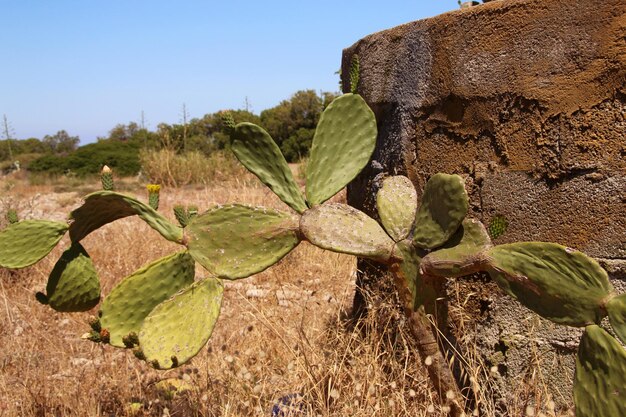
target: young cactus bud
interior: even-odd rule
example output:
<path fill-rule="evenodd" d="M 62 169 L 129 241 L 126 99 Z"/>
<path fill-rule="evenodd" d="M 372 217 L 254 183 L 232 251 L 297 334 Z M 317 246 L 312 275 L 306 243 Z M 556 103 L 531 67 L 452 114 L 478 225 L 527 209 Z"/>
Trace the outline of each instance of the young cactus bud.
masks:
<path fill-rule="evenodd" d="M 231 113 L 228 111 L 224 111 L 220 113 L 222 121 L 222 122 L 227 130 L 229 132 L 235 129 L 235 123 Z"/>
<path fill-rule="evenodd" d="M 352 57 L 350 69 L 350 93 L 356 94 L 358 86 L 360 74 L 360 69 L 359 58 L 357 54 L 354 54 Z"/>
<path fill-rule="evenodd" d="M 187 211 L 187 221 L 189 222 L 198 215 L 198 207 L 194 205 L 190 205 L 192 206 L 188 206 Z"/>
<path fill-rule="evenodd" d="M 10 224 L 14 224 L 18 222 L 19 220 L 17 212 L 15 209 L 9 209 L 6 214 L 6 218 L 7 220 Z"/>
<path fill-rule="evenodd" d="M 127 348 L 131 349 L 135 346 L 139 345 L 139 340 L 137 335 L 135 332 L 131 332 L 126 336 L 123 337 L 122 340 L 124 344 Z"/>
<path fill-rule="evenodd" d="M 140 348 L 137 348 L 133 350 L 133 353 L 136 358 L 140 360 L 146 360 L 145 354 L 143 352 Z"/>
<path fill-rule="evenodd" d="M 108 191 L 113 191 L 114 189 L 114 182 L 113 178 L 112 171 L 107 165 L 104 165 L 101 172 L 101 178 L 102 186 L 103 190 Z"/>
<path fill-rule="evenodd" d="M 150 184 L 146 186 L 149 194 L 149 206 L 155 210 L 158 210 L 159 205 L 160 185 Z"/>
<path fill-rule="evenodd" d="M 110 341 L 110 333 L 108 329 L 103 329 L 105 328 L 101 329 L 99 335 L 102 343 L 109 343 Z"/>
<path fill-rule="evenodd" d="M 489 234 L 492 239 L 496 239 L 501 236 L 505 233 L 508 227 L 508 221 L 504 216 L 500 215 L 496 215 L 489 224 L 488 229 Z"/>
<path fill-rule="evenodd" d="M 188 223 L 188 214 L 186 209 L 181 205 L 176 205 L 173 209 L 175 217 L 180 225 L 180 226 L 184 228 Z"/>
<path fill-rule="evenodd" d="M 94 331 L 99 333 L 102 330 L 99 317 L 93 316 L 88 319 L 88 323 L 92 329 Z"/>

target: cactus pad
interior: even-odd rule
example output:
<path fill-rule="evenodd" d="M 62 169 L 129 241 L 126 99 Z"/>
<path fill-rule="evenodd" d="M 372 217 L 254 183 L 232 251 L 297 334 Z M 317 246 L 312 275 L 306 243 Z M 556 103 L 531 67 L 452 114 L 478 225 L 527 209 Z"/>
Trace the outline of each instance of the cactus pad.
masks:
<path fill-rule="evenodd" d="M 180 365 L 186 362 L 198 353 L 210 337 L 220 312 L 223 293 L 223 286 L 218 279 L 207 279 L 195 283 L 190 287 L 157 306 L 145 320 L 139 335 L 140 346 L 147 361 L 151 362 L 161 369 L 166 369 Z"/>
<path fill-rule="evenodd" d="M 259 126 L 249 123 L 239 123 L 235 129 L 231 148 L 238 160 L 250 171 L 254 174 L 287 204 L 296 211 L 300 213 L 304 212 L 307 208 L 305 200 L 296 183 L 289 167 L 279 148 L 267 132 Z"/>
<path fill-rule="evenodd" d="M 485 227 L 478 221 L 474 219 L 464 219 L 462 225 L 444 246 L 430 253 L 423 258 L 421 266 L 423 272 L 430 275 L 445 277 L 461 277 L 481 270 L 486 251 L 491 245 L 491 241 Z"/>
<path fill-rule="evenodd" d="M 158 260 L 140 269 L 120 282 L 105 299 L 101 307 L 101 327 L 107 329 L 110 334 L 110 343 L 115 346 L 124 347 L 123 338 L 132 332 L 138 333 L 145 318 L 156 306 L 176 293 L 192 284 L 194 280 L 194 261 L 187 252 L 179 252 Z"/>
<path fill-rule="evenodd" d="M 312 206 L 320 204 L 332 197 L 356 177 L 368 162 L 375 148 L 377 133 L 376 118 L 361 96 L 354 94 L 345 94 L 332 101 L 322 114 L 315 133 L 306 170 L 306 194 L 308 202 Z"/>
<path fill-rule="evenodd" d="M 608 314 L 611 326 L 622 342 L 626 345 L 626 293 L 614 297 L 610 300 L 608 302 L 606 307 Z"/>
<path fill-rule="evenodd" d="M 381 188 L 377 194 L 376 199 L 377 209 L 383 225 L 388 234 L 397 242 L 407 238 L 414 223 L 417 210 L 417 193 L 411 181 L 406 176 L 395 176 L 388 177 L 384 180 Z"/>
<path fill-rule="evenodd" d="M 149 206 L 132 197 L 110 191 L 99 191 L 87 196 L 83 205 L 71 213 L 71 217 L 74 221 L 70 226 L 70 236 L 73 241 L 79 241 L 93 231 L 111 222 L 128 216 L 137 215 L 166 239 L 173 242 L 181 243 L 183 235 L 182 228 L 176 226 Z"/>
<path fill-rule="evenodd" d="M 65 251 L 55 265 L 49 277 L 46 290 L 47 303 L 55 310 L 63 312 L 73 312 L 86 311 L 96 306 L 100 299 L 100 284 L 98 276 L 90 257 L 85 250 L 79 243 L 75 241 L 70 248 Z"/>
<path fill-rule="evenodd" d="M 605 301 L 613 289 L 608 279 L 606 271 L 602 269 L 596 261 L 579 252 L 554 243 L 532 242 L 523 242 L 496 246 L 488 250 L 489 273 L 496 283 L 507 293 L 538 314 L 557 323 L 580 327 L 599 322 L 605 316 L 604 307 Z"/>
<path fill-rule="evenodd" d="M 600 327 L 595 324 L 587 327 L 580 343 L 576 364 L 576 369 L 574 381 L 574 400 L 577 417 L 614 417 L 626 415 L 626 351 L 613 337 Z"/>
<path fill-rule="evenodd" d="M 186 238 L 191 256 L 212 274 L 221 278 L 232 279 L 243 278 L 262 271 L 277 262 L 299 244 L 297 220 L 291 215 L 267 208 L 238 205 L 217 206 L 196 218 L 186 227 Z"/>
<path fill-rule="evenodd" d="M 0 266 L 6 268 L 23 268 L 34 264 L 46 256 L 58 243 L 68 229 L 68 225 L 64 223 L 41 220 L 26 220 L 11 225 L 0 232 Z"/>
<path fill-rule="evenodd" d="M 376 221 L 357 209 L 343 204 L 327 204 L 312 208 L 303 214 L 300 225 L 301 231 L 310 242 L 319 247 L 330 250 L 359 256 L 384 262 L 390 259 L 394 245 L 393 241 Z"/>
<path fill-rule="evenodd" d="M 420 207 L 417 213 L 413 241 L 416 246 L 426 249 L 432 249 L 443 245 L 458 229 L 466 215 L 468 210 L 468 197 L 464 185 L 464 181 L 459 175 L 435 174 L 428 181 L 425 187 Z"/>

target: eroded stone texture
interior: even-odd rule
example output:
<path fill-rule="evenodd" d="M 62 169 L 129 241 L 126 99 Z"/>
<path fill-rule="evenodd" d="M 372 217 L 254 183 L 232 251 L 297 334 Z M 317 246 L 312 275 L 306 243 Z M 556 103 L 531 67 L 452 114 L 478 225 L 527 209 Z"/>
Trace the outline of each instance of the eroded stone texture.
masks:
<path fill-rule="evenodd" d="M 429 177 L 437 172 L 456 173 L 465 177 L 471 200 L 470 214 L 486 223 L 497 214 L 506 217 L 510 228 L 496 243 L 533 240 L 557 242 L 583 251 L 603 262 L 618 288 L 624 288 L 626 245 L 626 2 L 620 0 L 577 2 L 562 0 L 503 0 L 411 23 L 370 35 L 343 52 L 343 83 L 349 85 L 348 69 L 353 53 L 360 55 L 361 80 L 358 90 L 375 112 L 379 126 L 378 145 L 371 163 L 348 188 L 348 202 L 376 217 L 374 197 L 384 175 L 406 174 L 420 191 Z M 494 287 L 486 291 L 470 291 L 476 282 L 462 284 L 480 307 L 470 312 L 480 325 L 478 332 L 485 358 L 499 358 L 502 390 L 534 366 L 539 351 L 543 372 L 557 403 L 570 403 L 570 385 L 578 334 L 544 321 L 499 294 Z"/>

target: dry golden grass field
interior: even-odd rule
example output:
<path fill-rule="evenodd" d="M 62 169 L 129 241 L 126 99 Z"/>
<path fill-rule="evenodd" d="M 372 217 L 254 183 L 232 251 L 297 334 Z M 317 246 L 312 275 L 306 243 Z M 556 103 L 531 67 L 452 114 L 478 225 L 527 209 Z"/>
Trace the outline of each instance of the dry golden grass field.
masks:
<path fill-rule="evenodd" d="M 327 252 L 303 242 L 276 266 L 248 279 L 227 282 L 221 315 L 208 345 L 189 363 L 171 371 L 157 371 L 133 357 L 131 352 L 82 340 L 81 335 L 88 331 L 87 319 L 97 312 L 60 314 L 36 302 L 34 293 L 45 289 L 47 276 L 59 254 L 69 245 L 67 236 L 53 252 L 37 265 L 20 271 L 0 269 L 0 416 L 272 416 L 272 406 L 285 395 L 298 394 L 301 401 L 292 416 L 444 416 L 404 325 L 402 313 L 396 308 L 393 296 L 371 298 L 371 314 L 358 326 L 348 325 L 345 319 L 352 302 L 356 264 L 355 257 Z M 177 250 L 177 246 L 167 242 L 138 218 L 125 218 L 99 229 L 82 242 L 96 264 L 105 297 L 116 283 L 146 263 Z M 81 203 L 81 196 L 99 188 L 99 184 L 70 181 L 32 186 L 24 178 L 0 177 L 0 214 L 10 206 L 17 208 L 21 218 L 63 219 Z M 175 203 L 197 204 L 201 211 L 215 204 L 236 202 L 287 209 L 271 192 L 246 173 L 227 183 L 162 190 L 160 211 L 173 220 L 172 209 Z M 542 394 L 541 386 L 523 385 L 515 403 L 510 405 L 511 416 L 556 416 L 550 398 Z M 131 179 L 117 185 L 119 190 L 146 200 L 144 184 Z M 492 415 L 493 404 L 481 397 L 482 415 Z M 197 277 L 205 273 L 198 264 Z M 477 372 L 483 371 L 479 365 L 473 365 Z"/>

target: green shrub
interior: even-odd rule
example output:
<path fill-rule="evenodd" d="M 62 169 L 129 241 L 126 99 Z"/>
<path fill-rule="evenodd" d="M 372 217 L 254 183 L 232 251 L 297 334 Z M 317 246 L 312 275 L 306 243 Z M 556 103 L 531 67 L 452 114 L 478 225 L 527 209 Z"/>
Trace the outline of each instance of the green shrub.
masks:
<path fill-rule="evenodd" d="M 81 147 L 74 152 L 66 156 L 46 155 L 31 162 L 28 169 L 32 172 L 58 175 L 71 173 L 80 177 L 98 174 L 104 165 L 111 167 L 120 176 L 129 176 L 136 175 L 140 170 L 141 166 L 139 160 L 139 147 L 137 143 L 104 140 L 96 143 L 86 145 Z"/>

